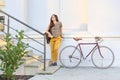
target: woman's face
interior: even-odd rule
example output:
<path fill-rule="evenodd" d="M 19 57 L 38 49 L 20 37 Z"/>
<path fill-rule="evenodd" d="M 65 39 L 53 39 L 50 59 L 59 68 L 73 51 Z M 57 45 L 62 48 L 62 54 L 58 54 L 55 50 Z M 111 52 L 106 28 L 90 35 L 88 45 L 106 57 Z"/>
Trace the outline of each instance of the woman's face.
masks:
<path fill-rule="evenodd" d="M 52 17 L 52 21 L 56 21 L 56 17 L 53 15 Z"/>

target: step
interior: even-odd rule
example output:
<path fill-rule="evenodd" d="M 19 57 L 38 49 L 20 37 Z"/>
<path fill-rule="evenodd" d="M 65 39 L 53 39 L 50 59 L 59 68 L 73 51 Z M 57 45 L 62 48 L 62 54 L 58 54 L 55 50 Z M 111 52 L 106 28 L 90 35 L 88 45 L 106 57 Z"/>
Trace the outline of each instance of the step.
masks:
<path fill-rule="evenodd" d="M 4 34 L 0 34 L 0 39 L 5 40 L 5 34 L 3 33 Z"/>
<path fill-rule="evenodd" d="M 24 66 L 27 67 L 34 67 L 38 68 L 41 63 L 42 62 L 36 61 L 38 62 L 34 62 L 27 64 L 29 63 L 26 64 L 25 62 Z"/>
<path fill-rule="evenodd" d="M 39 69 L 38 74 L 44 74 L 42 75 L 49 74 L 50 75 L 55 73 L 55 72 L 61 68 L 60 66 L 49 66 L 49 68 L 48 66 L 44 72 L 44 70 L 40 70 Z"/>
<path fill-rule="evenodd" d="M 16 70 L 15 74 L 18 75 L 36 75 L 38 72 L 38 68 L 34 67 L 26 67 L 23 65 L 19 66 L 20 67 Z"/>
<path fill-rule="evenodd" d="M 41 63 L 38 68 L 38 70 L 43 70 L 44 68 L 44 63 Z M 45 64 L 46 68 L 50 65 L 51 61 L 50 60 L 46 60 L 46 66 Z"/>
<path fill-rule="evenodd" d="M 6 42 L 5 41 L 0 39 L 0 47 L 2 47 L 6 45 Z"/>
<path fill-rule="evenodd" d="M 31 67 L 35 68 L 35 67 L 39 69 L 37 70 L 43 70 L 44 68 L 44 63 L 37 61 L 32 63 L 26 64 L 25 62 L 24 66 L 26 67 L 30 67 L 33 68 Z M 47 60 L 46 63 L 46 69 L 50 64 L 50 60 Z"/>
<path fill-rule="evenodd" d="M 26 67 L 23 65 L 19 67 L 15 73 L 15 74 L 20 75 L 34 75 L 41 74 L 46 75 L 44 74 L 52 75 L 53 74 L 61 68 L 60 66 L 48 66 L 45 71 L 43 70 L 38 70 L 38 68 L 36 67 Z"/>
<path fill-rule="evenodd" d="M 50 66 L 51 62 L 50 60 L 46 60 L 46 69 L 45 67 L 46 71 L 44 71 L 44 63 L 38 61 L 34 62 L 27 64 L 29 63 L 25 64 L 27 63 L 24 63 L 25 72 L 26 74 L 30 74 L 31 73 L 32 74 L 31 72 L 28 72 L 31 71 L 35 70 L 33 74 L 53 74 L 54 73 L 61 67 L 59 66 Z M 28 71 L 26 71 L 26 70 L 30 70 Z"/>
<path fill-rule="evenodd" d="M 24 60 L 25 64 L 30 64 L 36 62 L 41 62 L 39 60 L 43 59 L 42 58 L 42 56 L 35 56 L 35 55 L 31 57 L 24 57 Z"/>

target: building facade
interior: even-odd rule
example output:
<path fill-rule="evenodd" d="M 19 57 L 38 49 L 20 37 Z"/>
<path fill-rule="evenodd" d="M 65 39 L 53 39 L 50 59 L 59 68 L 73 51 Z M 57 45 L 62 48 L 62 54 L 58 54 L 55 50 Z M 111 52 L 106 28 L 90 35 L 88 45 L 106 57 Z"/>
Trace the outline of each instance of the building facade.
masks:
<path fill-rule="evenodd" d="M 119 66 L 120 62 L 120 38 L 120 32 L 119 28 L 120 24 L 119 22 L 120 17 L 119 12 L 120 14 L 120 8 L 119 10 L 120 4 L 119 6 L 120 1 L 118 0 L 2 0 L 5 2 L 4 5 L 0 5 L 2 10 L 8 13 L 18 19 L 24 22 L 38 30 L 44 33 L 49 23 L 50 16 L 53 14 L 57 14 L 59 17 L 59 18 L 63 25 L 63 29 L 64 39 L 61 46 L 60 50 L 65 46 L 71 44 L 77 44 L 72 38 L 75 36 L 81 37 L 85 37 L 85 41 L 89 41 L 89 40 L 93 39 L 94 36 L 100 36 L 104 38 L 103 46 L 104 45 L 106 45 L 110 47 L 113 51 L 115 55 L 115 61 L 114 66 Z M 25 27 L 21 27 L 27 32 L 31 34 L 30 35 L 34 34 L 34 35 L 36 34 L 29 29 Z M 50 53 L 49 48 L 49 45 L 47 45 L 47 53 L 49 53 Z M 17 24 L 12 23 L 15 25 L 17 26 Z M 49 59 L 50 54 L 48 56 Z M 69 39 L 66 38 L 70 37 L 69 38 Z"/>

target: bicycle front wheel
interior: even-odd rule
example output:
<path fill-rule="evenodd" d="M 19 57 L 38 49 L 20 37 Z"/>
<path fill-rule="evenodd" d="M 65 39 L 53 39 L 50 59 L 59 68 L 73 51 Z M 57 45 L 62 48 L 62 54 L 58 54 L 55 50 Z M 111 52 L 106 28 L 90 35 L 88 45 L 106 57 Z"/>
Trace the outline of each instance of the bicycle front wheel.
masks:
<path fill-rule="evenodd" d="M 98 49 L 99 48 L 96 48 L 91 56 L 92 61 L 95 67 L 96 66 L 97 68 L 104 69 L 111 67 L 112 63 L 113 65 L 114 59 L 114 54 L 112 50 L 108 47 L 104 46 L 100 46 L 99 49 L 100 49 L 100 53 Z"/>
<path fill-rule="evenodd" d="M 61 63 L 63 67 L 70 68 L 74 68 L 78 66 L 80 64 L 81 60 L 79 49 L 73 46 L 67 46 L 63 48 L 60 53 L 59 56 L 60 63 Z"/>

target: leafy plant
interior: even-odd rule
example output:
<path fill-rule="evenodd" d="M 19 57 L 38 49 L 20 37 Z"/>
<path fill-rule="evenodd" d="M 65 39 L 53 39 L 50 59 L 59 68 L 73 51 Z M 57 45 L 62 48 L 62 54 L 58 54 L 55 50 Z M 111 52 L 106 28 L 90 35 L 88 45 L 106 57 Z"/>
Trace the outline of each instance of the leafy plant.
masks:
<path fill-rule="evenodd" d="M 8 80 L 15 80 L 14 72 L 19 68 L 19 66 L 23 64 L 22 58 L 25 57 L 23 56 L 29 52 L 25 50 L 27 49 L 25 48 L 28 48 L 28 44 L 26 44 L 23 42 L 22 41 L 23 37 L 24 39 L 23 32 L 25 31 L 19 31 L 21 32 L 16 31 L 19 33 L 15 36 L 17 40 L 17 43 L 16 44 L 12 44 L 11 41 L 11 37 L 10 36 L 12 35 L 7 33 L 5 38 L 6 44 L 4 48 L 0 48 L 0 59 L 1 61 L 0 68 L 3 72 L 2 76 Z"/>

